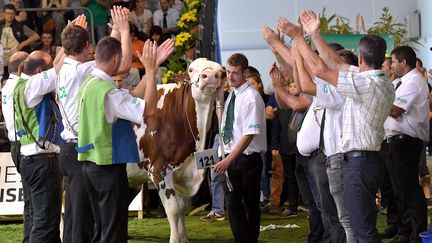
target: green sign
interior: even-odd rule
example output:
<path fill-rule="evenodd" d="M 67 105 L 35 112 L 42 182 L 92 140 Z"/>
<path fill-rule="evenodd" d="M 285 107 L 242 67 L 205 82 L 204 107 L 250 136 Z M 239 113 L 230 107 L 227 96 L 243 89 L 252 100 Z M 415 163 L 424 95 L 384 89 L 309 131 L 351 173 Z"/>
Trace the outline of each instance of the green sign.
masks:
<path fill-rule="evenodd" d="M 358 44 L 360 39 L 364 36 L 366 35 L 362 34 L 343 34 L 345 35 L 339 34 L 322 34 L 323 38 L 325 39 L 327 43 L 338 43 L 345 47 L 345 49 L 348 49 L 352 51 L 357 55 L 358 55 Z M 390 52 L 393 50 L 394 46 L 394 36 L 392 35 L 385 34 L 381 35 L 378 35 L 383 38 L 386 42 L 387 47 L 386 56 L 390 56 Z"/>

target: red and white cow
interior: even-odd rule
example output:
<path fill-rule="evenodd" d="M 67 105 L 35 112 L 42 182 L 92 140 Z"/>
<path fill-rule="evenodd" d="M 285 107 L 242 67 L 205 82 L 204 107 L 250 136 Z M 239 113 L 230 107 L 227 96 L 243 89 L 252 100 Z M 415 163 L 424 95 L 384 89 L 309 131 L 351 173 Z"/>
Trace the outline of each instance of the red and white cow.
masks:
<path fill-rule="evenodd" d="M 223 102 L 223 91 L 221 77 L 223 69 L 221 65 L 203 58 L 200 58 L 191 63 L 188 70 L 190 81 L 182 84 L 170 84 L 158 86 L 158 93 L 157 114 L 152 117 L 145 117 L 144 122 L 136 131 L 139 145 L 141 160 L 144 166 L 148 170 L 149 176 L 157 188 L 168 218 L 170 226 L 170 242 L 187 242 L 185 231 L 184 216 L 185 199 L 189 198 L 197 192 L 204 177 L 204 170 L 198 170 L 193 157 L 193 152 L 203 150 L 205 146 L 206 134 L 210 128 L 215 100 L 218 95 Z"/>

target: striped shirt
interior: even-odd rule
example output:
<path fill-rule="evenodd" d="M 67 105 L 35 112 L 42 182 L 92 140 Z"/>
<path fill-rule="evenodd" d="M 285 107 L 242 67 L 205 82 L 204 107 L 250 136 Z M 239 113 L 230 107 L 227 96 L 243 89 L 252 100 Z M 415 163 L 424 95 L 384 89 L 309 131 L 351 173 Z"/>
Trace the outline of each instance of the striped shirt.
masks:
<path fill-rule="evenodd" d="M 364 151 L 379 151 L 384 137 L 384 129 L 383 124 L 390 112 L 395 96 L 394 88 L 391 82 L 386 79 L 382 70 L 372 70 L 363 72 L 359 72 L 359 68 L 352 65 L 348 71 L 340 71 L 337 86 L 337 91 L 346 97 L 346 101 L 343 110 L 343 119 L 342 136 L 341 151 L 345 152 L 357 150 Z"/>

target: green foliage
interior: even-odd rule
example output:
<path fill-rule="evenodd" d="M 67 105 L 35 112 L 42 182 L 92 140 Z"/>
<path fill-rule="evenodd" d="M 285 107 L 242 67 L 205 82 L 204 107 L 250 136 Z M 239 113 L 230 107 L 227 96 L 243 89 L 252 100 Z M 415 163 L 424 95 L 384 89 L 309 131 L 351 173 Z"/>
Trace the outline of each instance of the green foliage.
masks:
<path fill-rule="evenodd" d="M 410 39 L 406 37 L 408 32 L 406 29 L 406 25 L 395 21 L 393 17 L 389 12 L 389 8 L 385 6 L 382 10 L 381 16 L 379 17 L 379 21 L 375 22 L 373 26 L 367 30 L 368 34 L 386 34 L 393 35 L 395 40 L 395 46 L 408 45 L 410 45 Z"/>
<path fill-rule="evenodd" d="M 326 34 L 353 34 L 354 32 L 350 26 L 349 23 L 350 20 L 348 18 L 338 15 L 334 14 L 329 17 L 326 17 L 326 8 L 324 7 L 320 15 L 321 26 L 320 31 L 321 33 Z M 335 20 L 335 24 L 332 24 L 333 20 Z"/>

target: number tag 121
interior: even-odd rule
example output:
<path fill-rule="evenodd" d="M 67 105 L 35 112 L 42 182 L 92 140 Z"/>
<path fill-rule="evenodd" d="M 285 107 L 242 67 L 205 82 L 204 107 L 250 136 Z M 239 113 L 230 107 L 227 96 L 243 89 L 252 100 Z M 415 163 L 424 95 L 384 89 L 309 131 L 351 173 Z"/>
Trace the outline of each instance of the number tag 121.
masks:
<path fill-rule="evenodd" d="M 197 169 L 202 169 L 210 167 L 214 165 L 218 162 L 220 161 L 218 156 L 217 155 L 216 149 L 209 149 L 198 152 L 195 152 L 194 155 L 195 160 L 197 165 Z"/>

